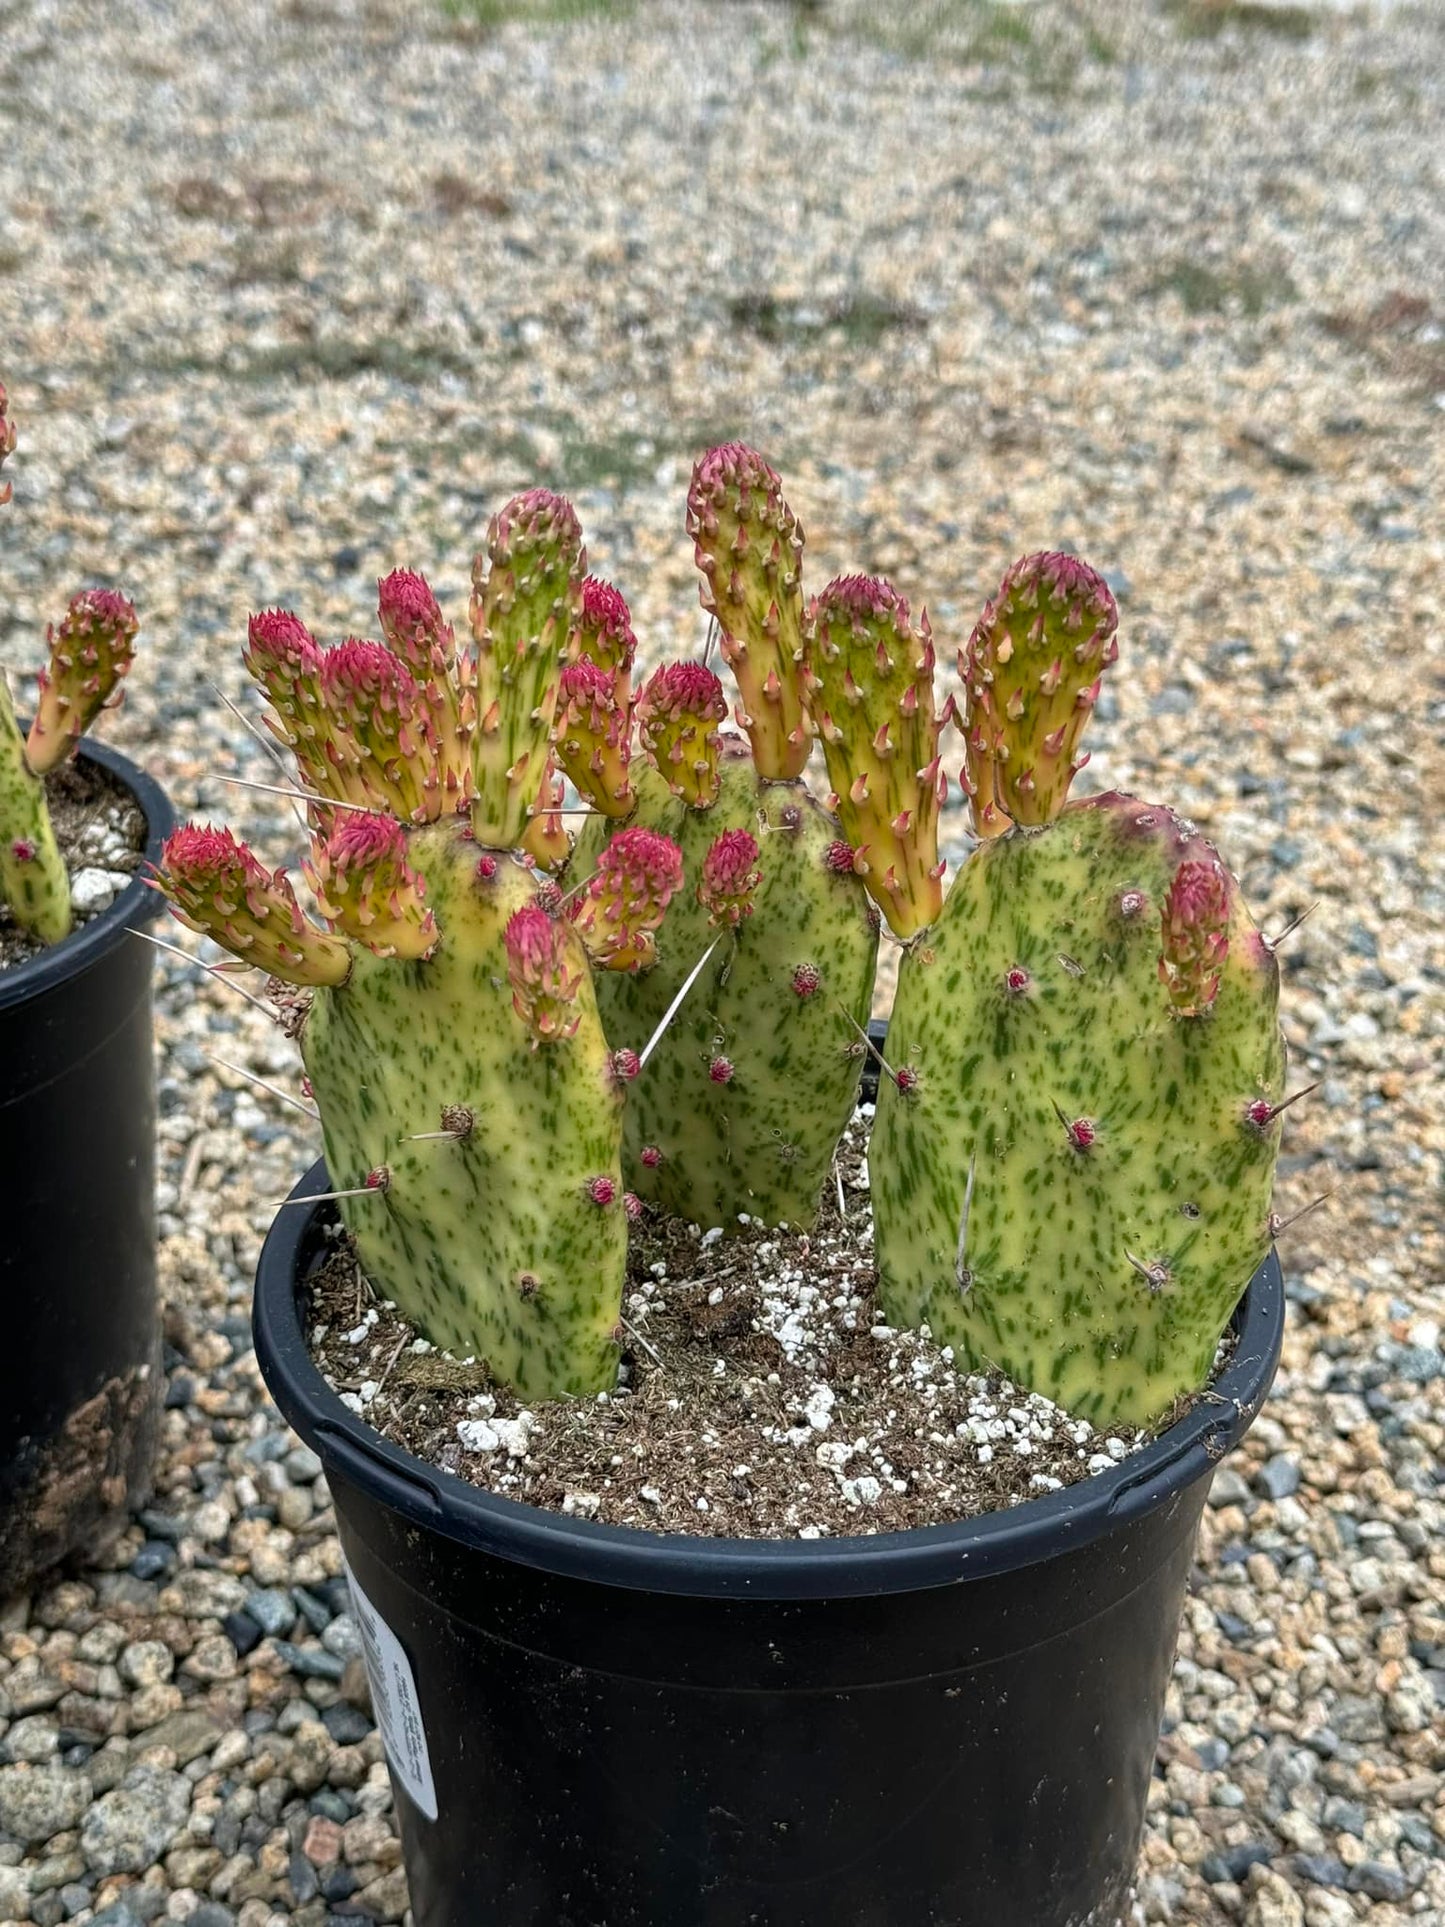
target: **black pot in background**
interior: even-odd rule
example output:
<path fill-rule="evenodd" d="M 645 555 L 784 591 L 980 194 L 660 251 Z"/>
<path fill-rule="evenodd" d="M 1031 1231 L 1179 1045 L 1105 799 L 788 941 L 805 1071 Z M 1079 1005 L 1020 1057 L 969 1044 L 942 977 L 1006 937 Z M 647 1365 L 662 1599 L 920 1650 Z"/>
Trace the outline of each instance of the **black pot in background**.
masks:
<path fill-rule="evenodd" d="M 311 1361 L 300 1318 L 308 1274 L 325 1254 L 331 1205 L 281 1210 L 261 1255 L 253 1320 L 258 1361 L 282 1413 L 322 1458 L 335 1504 L 396 1792 L 416 1927 L 1113 1927 L 1125 1918 L 1197 1524 L 1214 1468 L 1255 1415 L 1275 1372 L 1283 1326 L 1283 1284 L 1271 1253 L 1237 1313 L 1237 1351 L 1211 1393 L 1161 1439 L 1109 1472 L 1001 1515 L 908 1533 L 821 1541 L 724 1541 L 608 1527 L 495 1498 L 398 1449 L 345 1407 Z M 293 1197 L 327 1189 L 324 1164 L 315 1165 Z"/>
<path fill-rule="evenodd" d="M 32 960 L 0 973 L 0 1300 L 6 1319 L 0 1357 L 0 1598 L 8 1597 L 76 1550 L 91 1552 L 121 1525 L 149 1488 L 162 1385 L 155 1257 L 154 1194 L 155 1097 L 151 1010 L 152 947 L 129 933 L 153 920 L 161 902 L 137 877 L 101 915 Z M 154 863 L 175 818 L 158 784 L 113 750 L 85 742 L 77 758 L 105 769 L 128 788 L 147 821 L 146 857 Z"/>

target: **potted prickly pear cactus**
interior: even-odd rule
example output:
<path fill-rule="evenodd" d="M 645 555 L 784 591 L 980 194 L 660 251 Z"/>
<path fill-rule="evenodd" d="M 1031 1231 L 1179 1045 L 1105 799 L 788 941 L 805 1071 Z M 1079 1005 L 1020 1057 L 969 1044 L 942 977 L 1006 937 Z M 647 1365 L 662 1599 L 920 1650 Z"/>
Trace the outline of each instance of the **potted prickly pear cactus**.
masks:
<path fill-rule="evenodd" d="M 1274 1372 L 1283 1312 L 1267 1190 L 1283 1097 L 1273 960 L 1215 853 L 1162 806 L 1066 795 L 1116 624 L 1107 589 L 1073 558 L 1033 557 L 1013 570 L 964 651 L 964 704 L 937 702 L 930 623 L 884 581 L 851 575 L 804 599 L 801 530 L 768 463 L 735 444 L 698 462 L 686 516 L 739 708 L 704 659 L 638 673 L 627 602 L 587 568 L 572 510 L 542 490 L 515 499 L 490 524 L 461 645 L 422 578 L 400 571 L 379 585 L 382 642 L 321 647 L 294 615 L 253 617 L 246 660 L 296 761 L 313 843 L 305 873 L 317 914 L 226 831 L 192 826 L 168 840 L 157 880 L 180 916 L 265 972 L 315 1093 L 327 1153 L 279 1212 L 259 1268 L 254 1329 L 267 1384 L 326 1464 L 400 1811 L 417 1927 L 607 1922 L 607 1927 L 861 1927 L 885 1920 L 953 1927 L 1122 1927 L 1195 1527 L 1215 1462 L 1244 1431 Z M 1071 1439 L 1108 1443 L 1069 1484 L 1045 1477 L 986 1507 L 897 1530 L 726 1535 L 688 1498 L 693 1531 L 601 1522 L 563 1481 L 460 1478 L 457 1438 L 516 1464 L 536 1421 L 586 1429 L 599 1487 L 650 1472 L 628 1431 L 657 1249 L 693 1265 L 721 1239 L 722 1277 L 790 1237 L 793 1300 L 838 1304 L 850 1386 L 894 1343 L 879 1397 L 920 1398 L 910 1449 L 950 1446 L 929 1372 L 1037 1403 Z M 857 1448 L 825 1438 L 836 1389 L 821 1384 L 800 1424 L 767 1424 L 768 1358 L 800 1343 L 798 1323 L 734 1322 L 701 1286 L 710 1369 L 652 1353 L 669 1442 L 747 1489 L 743 1435 L 795 1452 L 798 1483 Z M 322 1296 L 344 1232 L 346 1318 L 356 1261 L 408 1347 L 455 1354 L 418 1383 L 484 1385 L 439 1447 L 396 1435 L 319 1366 Z M 979 842 L 946 892 L 937 836 L 955 724 Z M 867 1053 L 878 1067 L 878 1113 L 846 1249 L 842 1163 Z M 884 1041 L 866 1030 L 880 923 L 903 945 L 897 1008 Z M 564 778 L 584 800 L 575 846 L 564 830 Z M 831 791 L 815 796 L 804 771 L 819 744 Z M 875 1266 L 878 1297 L 851 1297 L 847 1280 Z M 705 1404 L 700 1381 L 735 1387 L 733 1406 Z"/>
<path fill-rule="evenodd" d="M 118 699 L 139 624 L 124 596 L 97 588 L 78 593 L 48 633 L 49 655 L 28 729 L 19 722 L 5 676 L 0 672 L 0 1160 L 7 1196 L 17 1201 L 0 1248 L 0 1279 L 10 1320 L 0 1405 L 0 1597 L 8 1597 L 79 1548 L 93 1549 L 118 1529 L 148 1488 L 161 1391 L 153 1216 L 154 1104 L 149 950 L 131 937 L 155 915 L 138 869 L 143 854 L 157 855 L 171 815 L 159 787 L 123 757 L 80 739 L 101 708 Z M 15 450 L 18 435 L 0 386 L 0 464 Z"/>

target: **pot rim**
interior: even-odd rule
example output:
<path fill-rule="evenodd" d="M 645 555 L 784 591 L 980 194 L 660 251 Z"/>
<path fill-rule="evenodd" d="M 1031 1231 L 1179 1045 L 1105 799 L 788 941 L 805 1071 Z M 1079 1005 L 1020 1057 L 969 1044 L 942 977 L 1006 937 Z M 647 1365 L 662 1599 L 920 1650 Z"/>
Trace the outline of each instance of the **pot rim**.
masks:
<path fill-rule="evenodd" d="M 77 760 L 94 764 L 116 778 L 128 789 L 147 822 L 141 868 L 105 911 L 35 957 L 0 972 L 0 1012 L 43 995 L 85 972 L 127 933 L 155 920 L 164 902 L 145 880 L 146 867 L 154 868 L 160 859 L 162 844 L 177 820 L 170 799 L 157 781 L 120 752 L 107 745 L 83 740 L 76 749 Z"/>
<path fill-rule="evenodd" d="M 1112 1469 L 1000 1513 L 893 1533 L 804 1540 L 707 1537 L 598 1523 L 489 1493 L 389 1442 L 341 1402 L 312 1359 L 297 1312 L 297 1287 L 323 1247 L 335 1207 L 299 1208 L 299 1201 L 331 1188 L 324 1160 L 318 1160 L 290 1193 L 292 1205 L 277 1211 L 258 1264 L 253 1313 L 254 1344 L 265 1382 L 283 1415 L 331 1473 L 355 1485 L 408 1522 L 549 1574 L 634 1590 L 696 1596 L 799 1600 L 888 1595 L 981 1579 L 1075 1551 L 1160 1507 L 1173 1505 L 1237 1443 L 1263 1403 L 1278 1364 L 1284 1325 L 1284 1282 L 1273 1247 L 1253 1276 L 1231 1322 L 1238 1337 L 1234 1353 L 1212 1387 L 1176 1425 Z"/>

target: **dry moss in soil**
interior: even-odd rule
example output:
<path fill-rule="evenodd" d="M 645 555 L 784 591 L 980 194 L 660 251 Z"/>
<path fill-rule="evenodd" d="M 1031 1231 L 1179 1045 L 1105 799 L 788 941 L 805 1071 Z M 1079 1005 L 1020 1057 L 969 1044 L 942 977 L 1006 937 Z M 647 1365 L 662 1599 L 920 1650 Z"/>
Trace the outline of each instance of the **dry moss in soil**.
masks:
<path fill-rule="evenodd" d="M 98 869 L 129 880 L 140 866 L 144 851 L 146 827 L 144 816 L 128 789 L 108 771 L 94 764 L 71 760 L 45 778 L 46 797 L 60 852 L 72 881 L 85 869 Z M 48 948 L 16 925 L 5 903 L 0 899 L 0 971 L 29 961 Z M 77 930 L 102 913 L 107 904 L 91 909 L 76 907 L 73 925 Z"/>
<path fill-rule="evenodd" d="M 311 1281 L 309 1339 L 319 1367 L 347 1404 L 398 1446 L 493 1493 L 614 1524 L 728 1537 L 807 1537 L 867 1534 L 939 1524 L 1009 1507 L 1110 1467 L 1144 1441 L 1129 1427 L 1104 1434 L 995 1374 L 964 1376 L 927 1336 L 887 1328 L 877 1307 L 865 1154 L 869 1112 L 863 1112 L 840 1149 L 837 1184 L 826 1187 L 819 1224 L 811 1235 L 746 1225 L 728 1239 L 649 1212 L 632 1228 L 620 1386 L 604 1397 L 527 1408 L 476 1364 L 439 1353 L 370 1288 L 343 1233 Z"/>

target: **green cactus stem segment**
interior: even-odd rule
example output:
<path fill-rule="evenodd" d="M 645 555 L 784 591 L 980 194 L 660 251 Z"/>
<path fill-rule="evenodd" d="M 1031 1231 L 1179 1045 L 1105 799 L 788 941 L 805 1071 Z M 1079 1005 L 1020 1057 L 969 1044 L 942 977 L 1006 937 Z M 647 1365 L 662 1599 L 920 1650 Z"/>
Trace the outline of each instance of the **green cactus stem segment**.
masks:
<path fill-rule="evenodd" d="M 387 1169 L 385 1193 L 340 1201 L 364 1272 L 433 1343 L 479 1359 L 527 1400 L 594 1395 L 615 1383 L 627 1223 L 620 1167 L 622 1096 L 614 1081 L 579 938 L 535 907 L 532 873 L 502 853 L 490 879 L 476 877 L 477 849 L 454 820 L 411 832 L 408 852 L 426 881 L 443 939 L 430 960 L 404 963 L 359 952 L 346 984 L 316 992 L 299 1041 L 322 1117 L 329 1171 L 339 1188 L 357 1185 L 368 1171 Z M 512 1007 L 514 966 L 523 977 L 524 1002 L 550 996 L 567 1015 L 546 1043 Z M 437 1119 L 469 1113 L 470 1128 L 436 1142 Z M 612 1184 L 611 1202 L 602 1202 L 601 1178 Z"/>
<path fill-rule="evenodd" d="M 629 770 L 632 751 L 632 718 L 623 677 L 623 692 L 619 697 L 617 679 L 586 656 L 563 669 L 554 738 L 556 759 L 587 803 L 607 816 L 622 820 L 632 811 L 634 797 Z"/>
<path fill-rule="evenodd" d="M 976 829 L 982 838 L 1002 833 L 1010 821 L 1033 827 L 1050 822 L 1064 806 L 1073 777 L 1088 759 L 1075 750 L 1099 692 L 1100 678 L 1117 657 L 1117 608 L 1103 577 L 1074 557 L 1058 553 L 1037 553 L 1014 563 L 984 610 L 958 663 L 964 685 L 965 787 L 971 799 Z"/>
<path fill-rule="evenodd" d="M 807 764 L 812 732 L 805 700 L 803 657 L 801 567 L 804 533 L 783 496 L 780 478 L 759 453 L 739 443 L 710 449 L 695 465 L 687 503 L 687 530 L 694 540 L 696 562 L 702 573 L 701 604 L 720 624 L 723 656 L 738 683 L 742 700 L 736 719 L 751 741 L 756 769 L 762 778 L 784 780 L 799 777 Z"/>
<path fill-rule="evenodd" d="M 474 560 L 470 617 L 477 648 L 475 700 L 476 726 L 472 738 L 472 827 L 479 843 L 506 850 L 520 844 L 546 771 L 564 647 L 577 618 L 586 558 L 579 523 L 569 503 L 546 490 L 535 489 L 513 499 L 490 522 L 485 553 Z"/>
<path fill-rule="evenodd" d="M 72 598 L 62 621 L 48 626 L 49 662 L 39 676 L 37 705 L 26 746 L 27 762 L 35 775 L 44 776 L 63 762 L 102 707 L 119 699 L 119 687 L 132 662 L 139 625 L 134 607 L 124 595 L 99 589 L 83 591 Z"/>
<path fill-rule="evenodd" d="M 810 703 L 821 735 L 836 808 L 850 851 L 849 859 L 897 936 L 908 939 L 933 922 L 941 909 L 943 865 L 937 854 L 938 816 L 948 788 L 937 744 L 950 710 L 937 715 L 933 681 L 935 658 L 926 612 L 913 626 L 906 601 L 884 579 L 853 575 L 837 579 L 809 604 L 806 627 Z"/>
<path fill-rule="evenodd" d="M 572 841 L 567 832 L 562 812 L 565 795 L 565 782 L 557 767 L 555 755 L 549 755 L 536 801 L 531 807 L 519 848 L 544 872 L 554 872 L 564 868 L 571 854 Z"/>
<path fill-rule="evenodd" d="M 408 862 L 406 833 L 392 817 L 346 812 L 324 837 L 315 836 L 305 874 L 314 891 L 322 914 L 336 927 L 379 956 L 422 957 L 429 955 L 437 942 L 436 921 L 425 903 L 425 880 Z"/>
<path fill-rule="evenodd" d="M 673 839 L 639 824 L 616 833 L 601 851 L 594 874 L 570 906 L 571 919 L 593 962 L 608 971 L 636 971 L 652 964 L 656 957 L 654 934 L 683 879 L 682 854 Z"/>
<path fill-rule="evenodd" d="M 719 786 L 719 724 L 726 719 L 727 709 L 719 679 L 701 662 L 686 660 L 666 664 L 652 675 L 639 698 L 636 712 L 640 738 L 650 760 L 674 794 L 693 810 L 706 810 L 715 803 Z"/>
<path fill-rule="evenodd" d="M 831 871 L 823 856 L 838 826 L 800 783 L 762 783 L 745 755 L 721 763 L 719 796 L 710 811 L 695 811 L 668 791 L 655 769 L 640 769 L 637 817 L 678 843 L 687 880 L 672 900 L 656 936 L 657 964 L 636 974 L 598 976 L 595 990 L 607 1033 L 616 1047 L 650 1040 L 701 957 L 707 960 L 628 1091 L 625 1115 L 626 1185 L 641 1197 L 688 1221 L 733 1230 L 743 1212 L 769 1223 L 812 1224 L 838 1139 L 852 1114 L 862 1067 L 844 1011 L 867 1023 L 878 940 L 859 879 Z M 761 873 L 750 891 L 751 914 L 716 916 L 698 887 L 721 838 L 729 837 L 739 885 Z M 800 995 L 793 979 L 801 965 L 821 968 L 827 994 Z M 584 867 L 604 828 L 596 819 L 584 825 L 574 862 Z"/>
<path fill-rule="evenodd" d="M 179 919 L 193 929 L 212 938 L 238 958 L 293 986 L 337 985 L 344 982 L 352 966 L 352 950 L 344 940 L 317 929 L 303 915 L 285 871 L 270 872 L 228 829 L 186 825 L 173 832 L 163 847 L 157 883 Z"/>
<path fill-rule="evenodd" d="M 887 1048 L 893 1063 L 918 1075 L 910 1094 L 882 1084 L 869 1160 L 883 1303 L 891 1323 L 928 1326 L 968 1370 L 990 1365 L 1097 1423 L 1154 1423 L 1179 1395 L 1204 1385 L 1230 1311 L 1268 1247 L 1268 1213 L 1278 1133 L 1250 1127 L 1247 1107 L 1279 1105 L 1284 1075 L 1276 963 L 1210 846 L 1170 811 L 1112 793 L 1069 805 L 1042 831 L 1013 830 L 980 846 L 959 871 L 938 924 L 904 954 Z M 1160 978 L 1153 920 L 1119 918 L 1118 903 L 1131 892 L 1164 903 L 1182 868 L 1206 864 L 1222 878 L 1229 937 L 1208 1011 L 1182 1020 Z M 1022 995 L 1007 986 L 1014 969 L 1029 977 Z"/>
<path fill-rule="evenodd" d="M 72 918 L 69 882 L 48 811 L 43 783 L 30 768 L 7 685 L 0 675 L 0 897 L 18 926 L 43 944 L 57 943 L 70 932 Z"/>
<path fill-rule="evenodd" d="M 387 644 L 405 664 L 423 695 L 431 739 L 435 745 L 443 802 L 438 814 L 456 809 L 469 801 L 471 783 L 470 736 L 475 717 L 470 714 L 469 663 L 458 657 L 454 629 L 446 621 L 426 578 L 413 571 L 396 570 L 378 582 L 378 617 Z"/>

